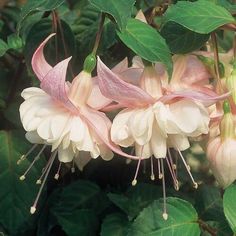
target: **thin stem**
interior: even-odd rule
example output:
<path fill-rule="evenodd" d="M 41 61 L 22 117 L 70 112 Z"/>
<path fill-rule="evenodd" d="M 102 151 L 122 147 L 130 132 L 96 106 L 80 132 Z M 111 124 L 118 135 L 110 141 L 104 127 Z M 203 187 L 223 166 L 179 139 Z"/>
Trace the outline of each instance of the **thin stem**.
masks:
<path fill-rule="evenodd" d="M 216 34 L 213 32 L 212 31 L 211 36 L 212 42 L 214 54 L 214 64 L 215 62 L 214 68 L 215 66 L 215 71 L 217 78 L 218 82 L 220 80 L 220 76 L 219 63 L 218 45 L 217 44 Z"/>
<path fill-rule="evenodd" d="M 213 228 L 209 225 L 205 223 L 205 222 L 200 219 L 197 220 L 199 221 L 197 221 L 200 226 L 203 230 L 208 232 L 211 236 L 216 236 L 217 234 L 217 230 Z"/>
<path fill-rule="evenodd" d="M 94 54 L 98 53 L 97 52 L 97 51 L 100 41 L 102 33 L 103 27 L 105 20 L 105 14 L 103 13 L 102 12 L 101 17 L 97 33 L 94 46 L 92 52 Z"/>

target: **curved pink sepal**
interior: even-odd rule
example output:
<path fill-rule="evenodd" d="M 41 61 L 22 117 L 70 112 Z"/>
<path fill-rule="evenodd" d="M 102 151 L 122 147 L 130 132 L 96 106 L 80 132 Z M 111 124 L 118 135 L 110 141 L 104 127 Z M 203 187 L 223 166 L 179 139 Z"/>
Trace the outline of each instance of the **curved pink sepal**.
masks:
<path fill-rule="evenodd" d="M 72 103 L 69 99 L 67 95 L 66 88 L 66 83 L 65 83 L 68 64 L 71 58 L 71 56 L 55 65 L 46 75 L 43 79 L 40 85 L 42 89 L 57 101 L 61 102 L 64 106 L 74 113 L 78 113 L 78 110 Z"/>
<path fill-rule="evenodd" d="M 214 93 L 209 94 L 196 91 L 183 91 L 179 92 L 174 92 L 174 93 L 162 96 L 159 100 L 160 101 L 164 103 L 172 102 L 170 101 L 175 99 L 182 98 L 186 98 L 196 100 L 200 102 L 204 105 L 207 106 L 209 106 L 213 104 L 218 101 L 226 99 L 228 96 L 229 98 L 230 93 L 226 93 L 222 95 L 219 95 L 215 93 L 213 94 Z"/>
<path fill-rule="evenodd" d="M 104 96 L 125 106 L 130 108 L 131 107 L 140 107 L 145 106 L 145 105 L 154 103 L 156 101 L 152 97 L 140 88 L 134 85 L 126 83 L 126 82 L 121 79 L 114 73 L 101 61 L 99 57 L 98 56 L 97 67 L 98 81 L 99 87 L 101 91 Z"/>
<path fill-rule="evenodd" d="M 42 81 L 44 77 L 52 68 L 47 62 L 45 59 L 43 51 L 45 45 L 49 40 L 49 39 L 55 35 L 55 32 L 54 34 L 50 34 L 40 45 L 36 50 L 33 55 L 32 60 L 31 59 L 32 68 L 34 72 L 40 81 Z"/>
<path fill-rule="evenodd" d="M 86 122 L 89 126 L 93 132 L 95 132 L 97 136 L 100 140 L 104 142 L 104 144 L 114 152 L 120 155 L 131 159 L 136 160 L 140 159 L 140 157 L 135 156 L 125 153 L 121 150 L 119 146 L 116 145 L 111 141 L 110 136 L 111 121 L 108 119 L 104 113 L 91 109 L 87 107 L 83 107 L 80 111 Z"/>

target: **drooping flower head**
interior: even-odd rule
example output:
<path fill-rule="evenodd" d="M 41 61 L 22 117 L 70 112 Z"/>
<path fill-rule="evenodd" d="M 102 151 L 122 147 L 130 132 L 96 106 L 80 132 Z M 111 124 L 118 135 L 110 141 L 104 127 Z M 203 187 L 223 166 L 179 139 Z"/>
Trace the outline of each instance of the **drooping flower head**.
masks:
<path fill-rule="evenodd" d="M 163 191 L 165 189 L 163 161 L 166 160 L 172 176 L 175 188 L 178 189 L 178 181 L 175 172 L 175 165 L 172 160 L 170 147 L 175 149 L 179 154 L 196 188 L 197 184 L 194 180 L 189 170 L 189 167 L 182 156 L 181 151 L 189 148 L 189 142 L 188 138 L 197 137 L 202 134 L 208 134 L 209 115 L 204 105 L 209 105 L 225 96 L 220 97 L 212 91 L 210 93 L 206 90 L 202 91 L 199 88 L 196 92 L 191 89 L 187 90 L 168 91 L 162 84 L 160 75 L 153 66 L 144 67 L 137 86 L 123 81 L 121 77 L 114 73 L 105 66 L 98 57 L 98 64 L 97 68 L 98 78 L 98 83 L 101 91 L 104 96 L 117 102 L 120 106 L 126 108 L 119 112 L 113 121 L 111 132 L 111 140 L 123 147 L 135 146 L 136 156 L 141 156 L 145 158 L 151 158 L 151 179 L 155 179 L 153 169 L 153 157 L 157 158 L 159 175 L 163 181 Z M 134 179 L 132 183 L 134 186 L 137 182 L 137 177 L 140 165 L 141 159 L 139 159 Z M 163 217 L 167 220 L 167 213 L 164 205 L 164 210 Z M 173 75 L 177 81 L 182 78 L 177 78 L 176 74 Z M 163 192 L 165 199 L 165 191 Z"/>
<path fill-rule="evenodd" d="M 91 94 L 93 83 L 92 85 L 91 71 L 82 70 L 73 80 L 71 84 L 66 82 L 66 75 L 67 67 L 71 57 L 60 62 L 53 67 L 46 62 L 43 51 L 44 47 L 50 38 L 56 34 L 50 34 L 40 45 L 36 50 L 32 58 L 32 66 L 33 70 L 40 82 L 40 88 L 33 87 L 25 89 L 22 93 L 24 100 L 20 107 L 20 117 L 25 130 L 27 130 L 26 137 L 32 144 L 43 144 L 43 147 L 32 164 L 37 160 L 46 146 L 51 146 L 52 155 L 40 178 L 36 183 L 41 183 L 42 178 L 46 179 L 53 162 L 57 154 L 60 162 L 68 162 L 75 161 L 81 170 L 86 165 L 91 158 L 96 158 L 100 156 L 105 160 L 110 160 L 113 156 L 112 151 L 129 158 L 136 158 L 123 152 L 122 153 L 121 149 L 110 140 L 110 133 L 111 123 L 104 113 L 98 111 L 92 108 L 88 105 L 88 101 Z M 31 210 L 32 213 L 35 213 L 38 196 Z M 90 155 L 81 155 L 80 151 L 90 152 Z M 29 168 L 19 179 L 24 180 Z M 23 156 L 21 160 L 31 153 L 32 150 Z M 59 178 L 59 171 L 55 177 Z"/>
<path fill-rule="evenodd" d="M 236 145 L 235 120 L 230 110 L 229 102 L 224 102 L 224 114 L 222 119 L 220 123 L 220 134 L 217 136 L 210 139 L 207 146 L 207 157 L 211 168 L 214 175 L 220 186 L 224 188 L 228 187 L 232 183 L 233 183 L 236 178 L 236 159 L 235 155 L 236 149 Z"/>

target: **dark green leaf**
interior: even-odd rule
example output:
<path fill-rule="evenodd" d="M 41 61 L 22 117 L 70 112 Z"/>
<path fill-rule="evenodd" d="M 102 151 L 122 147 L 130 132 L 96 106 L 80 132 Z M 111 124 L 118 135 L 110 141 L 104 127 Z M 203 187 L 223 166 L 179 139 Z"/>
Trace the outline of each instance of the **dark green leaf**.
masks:
<path fill-rule="evenodd" d="M 101 235 L 102 236 L 109 236 L 113 235 L 118 236 L 126 236 L 127 234 L 129 223 L 129 222 L 126 216 L 122 214 L 118 213 L 107 215 L 102 224 Z"/>
<path fill-rule="evenodd" d="M 132 219 L 138 215 L 141 210 L 145 207 L 146 207 L 152 202 L 161 196 L 162 193 L 160 189 L 156 186 L 148 184 L 138 184 L 137 186 L 133 187 L 132 187 L 127 191 L 125 195 L 117 194 L 111 194 L 113 193 L 108 194 L 109 199 L 116 205 L 121 209 L 128 215 L 129 219 Z"/>
<path fill-rule="evenodd" d="M 223 202 L 224 212 L 227 219 L 231 227 L 235 234 L 236 230 L 236 200 L 235 202 L 236 196 L 236 185 L 231 185 L 231 186 L 227 188 L 224 194 L 223 198 Z"/>
<path fill-rule="evenodd" d="M 195 32 L 203 34 L 207 34 L 213 31 L 219 27 L 225 24 L 235 22 L 234 18 L 231 15 L 226 9 L 211 2 L 204 0 L 200 0 L 194 2 L 182 1 L 178 1 L 178 3 L 169 7 L 164 17 L 164 23 L 171 21 L 175 22 Z"/>
<path fill-rule="evenodd" d="M 15 34 L 12 34 L 8 36 L 7 40 L 8 46 L 10 49 L 14 49 L 17 50 L 22 48 L 23 47 L 23 43 L 21 38 Z"/>
<path fill-rule="evenodd" d="M 162 62 L 167 68 L 169 74 L 171 74 L 172 68 L 172 64 L 170 52 L 168 47 L 165 41 L 157 31 L 148 25 L 138 20 L 134 19 L 129 19 L 126 28 L 122 31 L 117 33 L 121 40 L 131 49 L 137 54 L 141 57 L 151 62 Z"/>
<path fill-rule="evenodd" d="M 197 214 L 195 210 L 190 203 L 180 199 L 176 198 L 168 198 L 167 202 L 168 220 L 164 220 L 162 216 L 163 202 L 162 200 L 155 201 L 142 211 L 135 220 L 131 227 L 131 229 L 128 234 L 128 236 L 159 236 L 168 235 L 181 236 L 185 235 L 198 236 L 200 235 L 200 230 L 199 226 L 197 222 Z"/>
<path fill-rule="evenodd" d="M 50 11 L 55 9 L 61 5 L 64 1 L 65 0 L 30 0 L 32 1 L 27 1 L 25 5 L 23 7 L 21 11 L 21 13 L 20 20 L 19 20 L 17 28 L 18 32 L 19 32 L 22 26 L 22 22 L 30 15 L 33 13 L 41 11 L 43 12 L 46 11 Z"/>
<path fill-rule="evenodd" d="M 110 14 L 115 20 L 118 25 L 119 28 L 122 29 L 126 27 L 127 21 L 131 16 L 132 9 L 135 2 L 135 0 L 118 0 L 120 1 L 114 0 L 108 0 L 110 1 L 104 0 L 89 0 L 92 5 L 102 12 Z"/>
<path fill-rule="evenodd" d="M 223 203 L 221 195 L 219 189 L 215 187 L 203 185 L 201 185 L 197 191 L 196 194 L 196 202 L 195 206 L 198 211 L 199 215 L 200 218 L 206 221 L 212 220 L 216 221 L 220 221 L 224 220 L 223 205 Z"/>
<path fill-rule="evenodd" d="M 189 30 L 178 24 L 173 22 L 167 22 L 161 30 L 161 34 L 166 41 L 172 53 L 177 54 L 183 54 L 191 52 L 198 49 L 204 45 L 209 38 L 209 34 L 199 34 L 190 30 Z"/>
<path fill-rule="evenodd" d="M 67 215 L 58 215 L 57 218 L 59 223 L 62 227 L 62 229 L 66 232 L 68 236 L 77 236 L 81 235 L 88 236 L 96 236 L 99 225 L 98 219 L 94 211 L 92 210 L 84 209 L 80 209 L 82 210 L 77 210 Z"/>
<path fill-rule="evenodd" d="M 4 55 L 9 48 L 7 44 L 1 39 L 0 40 L 0 57 Z"/>
<path fill-rule="evenodd" d="M 16 131 L 12 132 L 0 131 L 0 144 L 1 142 L 0 151 L 0 184 L 1 188 L 0 197 L 0 224 L 4 225 L 4 227 L 10 235 L 19 235 L 18 233 L 33 227 L 35 219 L 35 216 L 30 215 L 30 207 L 34 200 L 35 195 L 37 191 L 38 187 L 35 183 L 36 180 L 40 174 L 36 168 L 37 167 L 32 168 L 29 174 L 29 178 L 22 182 L 19 178 L 30 164 L 30 161 L 26 160 L 20 165 L 17 165 L 17 161 L 21 155 L 26 153 L 30 147 L 26 143 L 23 134 Z"/>
<path fill-rule="evenodd" d="M 68 214 L 72 211 L 83 208 L 84 209 L 95 209 L 96 214 L 100 214 L 107 206 L 109 203 L 107 197 L 103 194 L 98 186 L 88 181 L 79 180 L 58 191 L 54 192 L 50 199 L 51 203 L 51 212 L 56 216 L 63 214 Z"/>

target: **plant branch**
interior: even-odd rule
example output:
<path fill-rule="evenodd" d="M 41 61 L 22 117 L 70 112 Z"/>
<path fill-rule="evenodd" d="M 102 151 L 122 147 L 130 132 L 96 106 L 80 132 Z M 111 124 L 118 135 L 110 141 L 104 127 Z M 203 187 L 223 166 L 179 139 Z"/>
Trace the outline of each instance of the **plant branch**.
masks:
<path fill-rule="evenodd" d="M 105 19 L 105 14 L 103 13 L 102 12 L 101 17 L 97 33 L 94 46 L 92 52 L 94 54 L 98 53 L 97 52 L 98 47 L 100 42 L 101 37 L 104 23 Z"/>
<path fill-rule="evenodd" d="M 216 236 L 217 234 L 217 230 L 209 225 L 205 223 L 205 222 L 200 219 L 197 220 L 199 221 L 197 221 L 200 226 L 203 230 L 208 232 L 211 236 Z"/>

